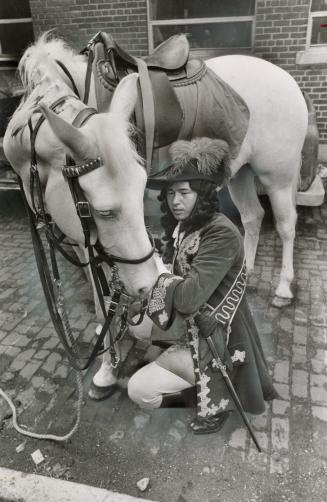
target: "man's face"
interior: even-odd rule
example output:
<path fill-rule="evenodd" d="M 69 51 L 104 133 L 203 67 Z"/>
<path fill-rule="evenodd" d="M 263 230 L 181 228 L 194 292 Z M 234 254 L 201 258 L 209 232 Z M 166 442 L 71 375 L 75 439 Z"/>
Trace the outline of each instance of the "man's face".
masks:
<path fill-rule="evenodd" d="M 176 182 L 169 186 L 167 192 L 167 201 L 169 208 L 176 220 L 180 221 L 187 219 L 190 215 L 194 207 L 195 203 L 197 199 L 197 192 L 191 189 L 189 182 Z"/>

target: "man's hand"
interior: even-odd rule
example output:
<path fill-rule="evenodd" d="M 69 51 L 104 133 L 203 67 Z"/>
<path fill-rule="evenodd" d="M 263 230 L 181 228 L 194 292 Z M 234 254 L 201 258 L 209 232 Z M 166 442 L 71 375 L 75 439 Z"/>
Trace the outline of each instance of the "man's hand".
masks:
<path fill-rule="evenodd" d="M 201 338 L 206 338 L 213 335 L 217 327 L 217 322 L 214 318 L 204 314 L 200 313 L 196 314 L 194 318 L 197 326 L 198 326 L 200 333 Z"/>
<path fill-rule="evenodd" d="M 162 259 L 156 252 L 154 255 L 154 260 L 155 260 L 158 271 L 158 275 L 160 275 L 163 273 L 170 273 L 169 267 L 163 263 Z"/>

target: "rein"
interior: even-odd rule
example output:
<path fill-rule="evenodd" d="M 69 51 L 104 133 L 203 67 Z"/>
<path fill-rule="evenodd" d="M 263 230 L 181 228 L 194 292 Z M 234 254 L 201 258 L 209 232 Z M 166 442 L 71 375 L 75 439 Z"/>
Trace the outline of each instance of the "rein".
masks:
<path fill-rule="evenodd" d="M 55 61 L 69 79 L 72 85 L 73 90 L 74 92 L 80 100 L 80 98 L 79 91 L 78 90 L 74 80 L 71 74 L 68 69 L 61 61 L 56 59 Z"/>
<path fill-rule="evenodd" d="M 94 53 L 91 49 L 88 54 L 88 58 L 86 74 L 85 81 L 84 92 L 83 103 L 87 104 L 88 102 L 91 84 L 92 68 L 93 61 L 94 57 Z M 68 69 L 64 63 L 63 64 L 60 60 L 54 59 L 57 64 L 69 79 L 71 83 L 73 91 L 80 100 L 81 98 L 79 92 L 73 77 Z"/>
<path fill-rule="evenodd" d="M 84 233 L 85 247 L 88 251 L 89 261 L 85 263 L 73 258 L 62 248 L 63 234 L 58 238 L 55 233 L 55 225 L 50 216 L 46 211 L 38 168 L 35 142 L 38 131 L 45 119 L 42 114 L 33 129 L 31 118 L 28 123 L 30 131 L 31 149 L 30 188 L 33 212 L 28 205 L 21 180 L 20 184 L 29 218 L 34 249 L 36 257 L 37 265 L 49 310 L 56 331 L 66 351 L 69 360 L 73 367 L 78 370 L 86 369 L 91 363 L 95 357 L 109 350 L 111 357 L 111 364 L 115 369 L 120 361 L 120 357 L 116 350 L 115 346 L 123 337 L 126 332 L 128 324 L 136 325 L 142 322 L 146 309 L 146 300 L 142 302 L 139 319 L 133 322 L 128 313 L 131 298 L 124 290 L 116 263 L 135 264 L 141 264 L 153 256 L 155 249 L 154 241 L 150 233 L 151 251 L 142 257 L 135 260 L 105 253 L 100 243 L 91 244 L 91 230 L 96 226 L 90 207 L 78 182 L 78 178 L 102 166 L 103 162 L 101 157 L 89 160 L 85 163 L 76 165 L 73 159 L 67 156 L 66 161 L 67 165 L 63 167 L 63 174 L 68 183 L 80 222 Z M 65 306 L 59 270 L 56 257 L 56 250 L 60 252 L 69 262 L 78 267 L 90 266 L 92 276 L 103 315 L 105 320 L 100 334 L 89 355 L 85 356 L 79 352 L 69 322 Z M 74 127 L 80 127 L 92 116 L 98 112 L 92 108 L 84 108 L 78 113 L 73 122 Z M 121 321 L 119 331 L 115 338 L 110 327 L 112 322 L 116 315 L 118 304 L 122 307 Z M 45 233 L 49 248 L 53 281 L 51 275 L 43 244 L 39 232 L 40 228 L 45 228 Z M 112 279 L 108 285 L 102 265 L 105 261 L 112 269 Z M 49 108 L 54 111 L 69 98 L 74 96 L 67 95 L 54 102 Z M 109 332 L 109 348 L 100 351 L 105 335 Z M 108 308 L 106 304 L 106 297 L 110 298 Z"/>

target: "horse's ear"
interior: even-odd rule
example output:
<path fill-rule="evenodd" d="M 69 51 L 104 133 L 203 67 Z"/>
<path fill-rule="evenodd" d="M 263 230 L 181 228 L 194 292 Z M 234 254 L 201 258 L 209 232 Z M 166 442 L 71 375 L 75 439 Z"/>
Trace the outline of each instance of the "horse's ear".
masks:
<path fill-rule="evenodd" d="M 90 145 L 87 136 L 75 127 L 67 122 L 41 102 L 38 105 L 41 112 L 47 120 L 52 130 L 58 139 L 69 149 L 73 156 L 79 159 L 86 159 L 89 155 Z"/>
<path fill-rule="evenodd" d="M 114 93 L 109 109 L 110 112 L 115 113 L 119 115 L 128 122 L 134 110 L 136 105 L 138 92 L 138 73 L 133 73 L 123 78 L 117 87 Z"/>

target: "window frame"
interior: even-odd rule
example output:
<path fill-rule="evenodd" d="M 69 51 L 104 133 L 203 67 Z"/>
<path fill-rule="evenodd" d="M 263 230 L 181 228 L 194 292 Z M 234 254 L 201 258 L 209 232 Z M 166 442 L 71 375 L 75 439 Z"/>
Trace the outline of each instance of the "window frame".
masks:
<path fill-rule="evenodd" d="M 327 9 L 322 11 L 311 11 L 312 4 L 312 0 L 311 0 L 310 5 L 308 24 L 307 34 L 306 45 L 306 49 L 316 49 L 327 46 L 327 43 L 321 44 L 311 44 L 312 32 L 313 22 L 313 18 L 320 17 L 327 17 Z"/>
<path fill-rule="evenodd" d="M 150 6 L 150 0 L 147 0 L 148 39 L 148 45 L 149 53 L 152 53 L 155 48 L 154 46 L 153 27 L 158 26 L 193 25 L 225 23 L 230 22 L 252 22 L 251 31 L 251 45 L 244 47 L 228 47 L 228 46 L 213 48 L 192 48 L 190 49 L 193 55 L 203 57 L 207 56 L 208 57 L 224 53 L 241 52 L 249 53 L 254 51 L 255 40 L 256 14 L 257 2 L 255 1 L 253 16 L 244 16 L 206 17 L 185 19 L 185 18 L 174 19 L 154 20 L 150 18 L 151 11 Z"/>
<path fill-rule="evenodd" d="M 312 11 L 312 0 L 310 0 L 309 10 L 308 15 L 308 20 L 306 42 L 304 51 L 299 51 L 296 55 L 296 65 L 326 65 L 327 61 L 327 52 L 326 50 L 327 44 L 311 44 L 312 33 L 313 19 L 317 17 L 327 16 L 327 9 L 322 11 Z"/>
<path fill-rule="evenodd" d="M 0 23 L 1 25 L 6 24 L 16 24 L 31 23 L 33 28 L 33 21 L 32 17 L 28 17 L 30 18 L 10 18 L 0 19 Z M 19 62 L 20 56 L 18 55 L 7 53 L 2 52 L 1 44 L 1 40 L 0 43 L 0 64 L 7 61 L 15 61 Z M 5 67 L 1 66 L 1 70 Z"/>

